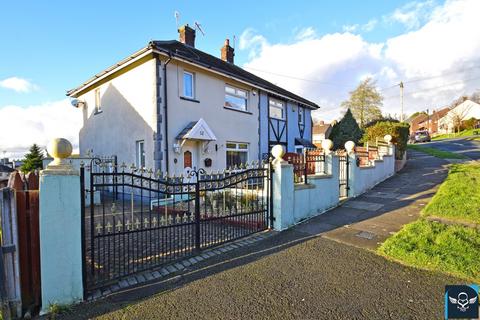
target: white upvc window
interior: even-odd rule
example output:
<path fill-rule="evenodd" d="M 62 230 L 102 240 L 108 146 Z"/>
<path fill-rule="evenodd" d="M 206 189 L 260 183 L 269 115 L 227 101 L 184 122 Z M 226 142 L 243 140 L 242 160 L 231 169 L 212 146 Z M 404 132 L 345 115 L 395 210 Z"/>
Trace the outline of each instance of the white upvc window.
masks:
<path fill-rule="evenodd" d="M 243 111 L 247 111 L 248 97 L 248 91 L 231 86 L 226 84 L 225 89 L 225 101 L 224 105 L 226 108 L 230 108 Z"/>
<path fill-rule="evenodd" d="M 285 118 L 285 103 L 281 101 L 276 99 L 270 98 L 269 101 L 269 114 L 270 118 L 274 118 L 282 120 L 286 119 Z"/>
<path fill-rule="evenodd" d="M 94 113 L 100 113 L 102 111 L 101 108 L 101 95 L 100 88 L 96 88 L 94 91 L 95 99 L 95 109 Z"/>
<path fill-rule="evenodd" d="M 137 168 L 145 168 L 145 153 L 144 140 L 138 140 L 140 141 L 136 141 L 136 164 Z"/>
<path fill-rule="evenodd" d="M 228 142 L 226 144 L 226 164 L 227 168 L 238 166 L 242 164 L 246 164 L 248 161 L 248 147 L 249 147 L 248 143 Z"/>
<path fill-rule="evenodd" d="M 301 107 L 298 107 L 298 120 L 299 124 L 304 124 L 304 121 L 305 109 Z"/>
<path fill-rule="evenodd" d="M 184 70 L 183 79 L 183 96 L 187 98 L 194 99 L 195 97 L 195 74 L 191 72 L 185 71 Z"/>

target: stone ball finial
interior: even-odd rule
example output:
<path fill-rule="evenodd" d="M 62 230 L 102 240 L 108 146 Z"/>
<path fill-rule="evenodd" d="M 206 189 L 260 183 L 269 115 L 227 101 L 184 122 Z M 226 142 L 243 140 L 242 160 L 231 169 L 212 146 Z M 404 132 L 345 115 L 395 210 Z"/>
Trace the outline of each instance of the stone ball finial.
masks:
<path fill-rule="evenodd" d="M 390 144 L 392 140 L 392 136 L 388 134 L 384 136 L 384 141 L 388 143 L 389 144 Z"/>
<path fill-rule="evenodd" d="M 355 147 L 355 143 L 352 141 L 347 141 L 344 146 L 348 154 L 352 153 Z"/>
<path fill-rule="evenodd" d="M 333 141 L 329 139 L 326 139 L 322 141 L 322 149 L 324 149 L 325 153 L 328 154 L 330 153 L 333 147 Z"/>
<path fill-rule="evenodd" d="M 275 159 L 276 160 L 281 160 L 285 153 L 285 150 L 283 146 L 281 145 L 276 145 L 272 147 L 271 152 L 271 153 Z"/>
<path fill-rule="evenodd" d="M 49 144 L 47 148 L 48 153 L 54 158 L 53 162 L 49 165 L 60 165 L 64 164 L 64 159 L 68 158 L 72 153 L 73 147 L 72 149 L 72 145 L 67 139 L 61 138 L 54 138 Z"/>

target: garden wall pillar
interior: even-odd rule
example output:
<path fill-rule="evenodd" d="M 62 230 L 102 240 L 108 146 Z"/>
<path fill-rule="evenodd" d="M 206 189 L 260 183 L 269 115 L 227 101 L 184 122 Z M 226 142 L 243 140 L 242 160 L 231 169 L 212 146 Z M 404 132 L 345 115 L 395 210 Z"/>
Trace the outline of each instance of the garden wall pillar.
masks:
<path fill-rule="evenodd" d="M 50 144 L 48 152 L 55 158 L 40 174 L 40 247 L 41 269 L 42 314 L 48 313 L 49 306 L 53 304 L 66 305 L 81 301 L 83 297 L 82 270 L 82 253 L 80 181 L 79 172 L 64 160 L 72 153 L 72 145 L 66 139 L 56 139 Z"/>
<path fill-rule="evenodd" d="M 285 152 L 282 145 L 277 145 L 272 148 L 272 154 L 275 158 L 272 163 L 273 171 L 272 176 L 273 200 L 274 229 L 280 231 L 286 229 L 294 224 L 294 181 L 293 166 L 281 158 Z"/>

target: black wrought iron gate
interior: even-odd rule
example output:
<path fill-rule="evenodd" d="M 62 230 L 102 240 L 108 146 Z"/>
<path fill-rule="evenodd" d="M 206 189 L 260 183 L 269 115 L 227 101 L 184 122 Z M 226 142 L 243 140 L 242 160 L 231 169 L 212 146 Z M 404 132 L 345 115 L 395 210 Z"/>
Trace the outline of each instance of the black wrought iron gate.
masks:
<path fill-rule="evenodd" d="M 186 176 L 170 177 L 157 173 L 123 165 L 116 167 L 110 163 L 95 159 L 81 169 L 82 195 L 84 223 L 83 227 L 84 255 L 84 283 L 87 290 L 95 289 L 125 276 L 175 261 L 196 253 L 201 250 L 249 235 L 269 228 L 272 220 L 270 214 L 270 170 L 266 164 L 256 163 L 240 169 L 218 173 L 207 173 L 203 169 L 189 172 Z"/>
<path fill-rule="evenodd" d="M 339 156 L 339 184 L 340 198 L 344 198 L 348 197 L 349 185 L 349 157 L 347 154 L 343 154 Z"/>

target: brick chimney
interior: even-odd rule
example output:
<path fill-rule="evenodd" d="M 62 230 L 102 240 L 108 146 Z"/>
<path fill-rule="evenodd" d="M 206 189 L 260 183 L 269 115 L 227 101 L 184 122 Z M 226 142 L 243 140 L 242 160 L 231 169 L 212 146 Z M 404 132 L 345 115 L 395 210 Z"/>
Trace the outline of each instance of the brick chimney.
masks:
<path fill-rule="evenodd" d="M 234 48 L 233 48 L 229 45 L 229 41 L 228 37 L 225 41 L 224 45 L 221 49 L 221 59 L 225 61 L 233 64 L 234 62 Z"/>
<path fill-rule="evenodd" d="M 178 29 L 179 35 L 179 41 L 189 46 L 194 47 L 195 47 L 195 35 L 196 33 L 194 29 L 192 28 L 187 24 L 182 26 Z"/>

